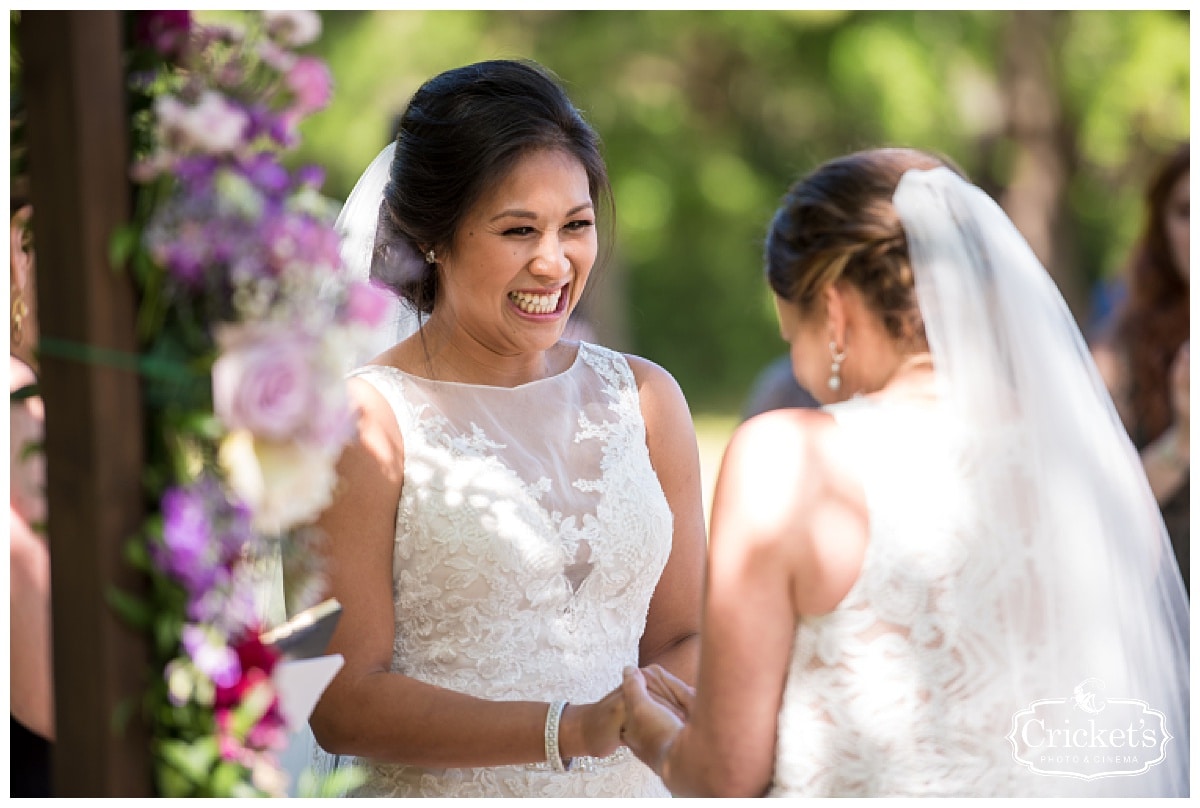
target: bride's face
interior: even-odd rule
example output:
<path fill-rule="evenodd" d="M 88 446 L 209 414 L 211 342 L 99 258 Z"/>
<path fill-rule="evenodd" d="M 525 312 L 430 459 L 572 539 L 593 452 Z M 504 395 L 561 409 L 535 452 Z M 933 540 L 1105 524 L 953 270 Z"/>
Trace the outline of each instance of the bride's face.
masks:
<path fill-rule="evenodd" d="M 586 170 L 574 156 L 559 150 L 536 151 L 520 159 L 511 172 L 473 207 L 463 221 L 447 255 L 441 259 L 441 287 L 436 316 L 443 315 L 478 342 L 504 355 L 547 349 L 560 339 L 570 314 L 579 299 L 598 253 L 594 211 Z"/>

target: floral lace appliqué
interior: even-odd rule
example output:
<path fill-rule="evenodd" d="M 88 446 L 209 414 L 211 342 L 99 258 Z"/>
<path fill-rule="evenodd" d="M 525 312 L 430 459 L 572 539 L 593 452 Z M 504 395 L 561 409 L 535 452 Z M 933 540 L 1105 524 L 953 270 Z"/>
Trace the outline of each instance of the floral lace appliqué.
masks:
<path fill-rule="evenodd" d="M 398 509 L 393 570 L 396 631 L 392 669 L 420 680 L 487 699 L 591 702 L 620 684 L 622 667 L 638 663 L 638 647 L 654 588 L 670 553 L 672 516 L 650 461 L 635 380 L 624 356 L 582 343 L 579 358 L 566 374 L 534 383 L 533 389 L 470 390 L 482 403 L 469 417 L 454 413 L 452 397 L 463 392 L 374 365 L 356 372 L 377 387 L 392 405 L 404 438 L 404 482 Z M 362 761 L 370 773 L 362 794 L 398 796 L 667 796 L 658 778 L 631 755 L 588 772 L 555 773 L 522 766 L 438 770 Z M 522 437 L 504 431 L 529 416 L 529 408 L 554 413 L 563 400 L 580 411 L 537 424 L 543 448 L 526 457 Z M 549 463 L 568 470 L 552 476 L 532 467 Z"/>

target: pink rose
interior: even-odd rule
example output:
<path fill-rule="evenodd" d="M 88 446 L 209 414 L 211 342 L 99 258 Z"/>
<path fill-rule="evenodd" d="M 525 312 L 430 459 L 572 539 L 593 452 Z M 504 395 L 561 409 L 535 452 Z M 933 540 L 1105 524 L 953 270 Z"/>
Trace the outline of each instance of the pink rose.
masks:
<path fill-rule="evenodd" d="M 295 95 L 297 111 L 304 114 L 320 110 L 327 105 L 332 95 L 332 77 L 326 65 L 321 59 L 305 56 L 297 59 L 286 75 L 285 81 Z"/>
<path fill-rule="evenodd" d="M 296 332 L 257 330 L 253 333 L 239 333 L 230 338 L 227 331 L 224 349 L 212 368 L 214 411 L 230 430 L 245 429 L 258 436 L 276 440 L 287 438 L 305 425 L 318 398 L 316 387 L 320 377 L 311 366 L 316 348 L 311 340 Z"/>

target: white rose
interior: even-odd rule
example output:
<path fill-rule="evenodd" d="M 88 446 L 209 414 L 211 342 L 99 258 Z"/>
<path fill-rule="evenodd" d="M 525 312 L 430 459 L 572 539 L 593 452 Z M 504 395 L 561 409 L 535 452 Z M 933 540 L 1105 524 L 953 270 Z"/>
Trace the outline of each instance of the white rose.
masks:
<path fill-rule="evenodd" d="M 337 457 L 319 447 L 290 442 L 279 442 L 257 439 L 247 430 L 238 430 L 227 435 L 219 448 L 219 461 L 227 475 L 231 488 L 253 511 L 252 523 L 255 530 L 268 535 L 274 535 L 312 521 L 332 502 L 332 494 L 336 479 L 335 462 Z"/>

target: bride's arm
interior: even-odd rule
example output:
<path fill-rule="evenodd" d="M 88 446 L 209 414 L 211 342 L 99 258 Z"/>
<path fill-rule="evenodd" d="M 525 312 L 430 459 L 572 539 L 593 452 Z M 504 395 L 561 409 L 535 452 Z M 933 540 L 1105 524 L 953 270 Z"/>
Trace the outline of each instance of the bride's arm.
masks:
<path fill-rule="evenodd" d="M 672 513 L 673 529 L 671 553 L 653 594 L 639 651 L 640 666 L 660 665 L 688 683 L 695 683 L 699 654 L 699 633 L 706 545 L 703 500 L 697 441 L 690 412 L 685 398 L 675 379 L 657 364 L 635 356 L 627 356 L 637 384 L 650 459 Z"/>
<path fill-rule="evenodd" d="M 766 413 L 741 426 L 731 441 L 722 464 L 714 499 L 699 677 L 688 721 L 675 730 L 662 714 L 643 725 L 644 711 L 654 712 L 653 703 L 633 698 L 625 741 L 657 770 L 673 793 L 683 796 L 755 796 L 763 794 L 772 780 L 777 722 L 799 613 L 820 614 L 832 609 L 856 579 L 866 538 L 865 509 L 856 486 L 845 484 L 828 459 L 834 429 L 829 415 L 807 409 Z M 639 737 L 639 726 L 647 726 L 650 738 Z"/>
<path fill-rule="evenodd" d="M 343 654 L 344 665 L 319 701 L 310 722 L 318 743 L 328 752 L 433 767 L 485 766 L 544 762 L 544 730 L 548 705 L 543 702 L 498 702 L 479 699 L 390 672 L 395 631 L 392 590 L 392 558 L 396 512 L 402 481 L 403 445 L 395 419 L 383 397 L 364 381 L 351 379 L 350 391 L 361 411 L 358 435 L 339 460 L 339 485 L 334 501 L 317 523 L 327 536 L 325 555 L 328 594 L 339 599 L 344 610 L 327 652 Z M 561 719 L 560 747 L 563 757 L 610 754 L 618 745 L 617 730 L 624 711 L 618 693 L 596 704 L 569 706 Z"/>

